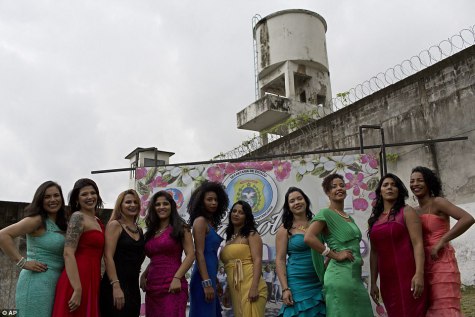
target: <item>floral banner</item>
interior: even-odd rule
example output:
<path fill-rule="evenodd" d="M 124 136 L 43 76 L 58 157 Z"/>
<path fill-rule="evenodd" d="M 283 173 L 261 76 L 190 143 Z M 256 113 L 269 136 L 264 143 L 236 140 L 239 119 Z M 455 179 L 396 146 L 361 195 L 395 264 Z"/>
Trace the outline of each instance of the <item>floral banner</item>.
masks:
<path fill-rule="evenodd" d="M 375 196 L 374 191 L 379 180 L 378 161 L 373 155 L 361 155 L 329 156 L 317 156 L 291 160 L 253 161 L 236 163 L 212 163 L 200 165 L 178 166 L 165 166 L 149 168 L 137 168 L 136 173 L 136 188 L 141 196 L 141 216 L 143 220 L 151 195 L 160 190 L 166 190 L 170 192 L 177 203 L 179 213 L 186 221 L 188 217 L 186 209 L 189 197 L 194 189 L 205 180 L 221 182 L 225 185 L 231 204 L 238 200 L 246 200 L 253 208 L 253 212 L 264 243 L 263 262 L 273 268 L 275 264 L 275 234 L 282 222 L 282 208 L 286 191 L 292 186 L 301 188 L 311 200 L 311 209 L 314 214 L 319 210 L 328 206 L 328 199 L 321 186 L 323 178 L 332 173 L 338 173 L 344 177 L 347 191 L 347 197 L 345 201 L 345 211 L 352 216 L 362 232 L 361 253 L 365 259 L 362 278 L 366 285 L 369 277 L 369 244 L 366 237 L 367 220 L 371 212 L 371 203 Z M 272 316 L 277 315 L 280 303 L 274 294 L 275 304 L 267 303 L 266 315 Z M 227 216 L 218 232 L 223 238 L 227 220 Z"/>

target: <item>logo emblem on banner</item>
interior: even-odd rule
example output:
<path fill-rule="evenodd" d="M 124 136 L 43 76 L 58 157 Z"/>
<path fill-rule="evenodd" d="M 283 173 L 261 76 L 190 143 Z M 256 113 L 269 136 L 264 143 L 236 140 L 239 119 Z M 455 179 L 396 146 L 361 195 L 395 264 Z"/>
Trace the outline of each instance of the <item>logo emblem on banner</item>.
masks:
<path fill-rule="evenodd" d="M 273 179 L 266 173 L 262 171 L 253 169 L 243 169 L 229 175 L 224 181 L 229 199 L 233 203 L 239 200 L 247 201 L 252 208 L 254 216 L 256 221 L 263 219 L 273 211 L 278 197 L 277 187 Z"/>
<path fill-rule="evenodd" d="M 179 189 L 175 188 L 166 188 L 165 191 L 169 193 L 173 198 L 175 201 L 177 205 L 177 209 L 180 209 L 182 206 L 184 202 L 184 196 L 182 192 Z"/>

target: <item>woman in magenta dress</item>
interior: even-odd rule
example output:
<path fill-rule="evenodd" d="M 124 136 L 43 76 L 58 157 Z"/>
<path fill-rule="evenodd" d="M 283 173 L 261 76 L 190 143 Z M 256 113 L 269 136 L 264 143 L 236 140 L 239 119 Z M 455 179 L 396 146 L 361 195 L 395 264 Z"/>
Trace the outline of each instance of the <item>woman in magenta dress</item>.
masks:
<path fill-rule="evenodd" d="M 217 231 L 222 219 L 225 215 L 229 204 L 229 200 L 224 187 L 221 183 L 205 181 L 192 193 L 188 204 L 189 222 L 192 225 L 195 248 L 196 261 L 192 273 L 190 284 L 190 310 L 189 317 L 216 317 L 221 316 L 221 308 L 216 290 L 216 285 L 218 262 L 217 251 L 223 239 L 218 235 Z"/>
<path fill-rule="evenodd" d="M 408 196 L 408 191 L 402 182 L 396 175 L 386 174 L 380 181 L 376 189 L 376 198 L 372 213 L 368 221 L 369 226 L 368 233 L 371 243 L 370 261 L 371 279 L 371 296 L 377 305 L 379 301 L 379 290 L 377 284 L 378 274 L 380 277 L 381 295 L 389 317 L 421 317 L 425 315 L 426 309 L 426 292 L 424 286 L 424 255 L 421 224 L 415 210 L 405 204 L 405 200 Z"/>
<path fill-rule="evenodd" d="M 99 285 L 101 277 L 101 259 L 103 254 L 104 240 L 104 227 L 96 216 L 97 210 L 103 206 L 96 183 L 89 179 L 80 179 L 75 183 L 70 196 L 69 203 L 72 213 L 68 226 L 65 239 L 64 251 L 65 269 L 62 273 L 57 283 L 55 300 L 52 317 L 95 317 L 99 316 Z"/>
<path fill-rule="evenodd" d="M 442 193 L 440 180 L 432 170 L 419 166 L 412 170 L 410 181 L 410 187 L 419 204 L 418 210 L 422 225 L 425 254 L 425 273 L 429 296 L 429 307 L 426 317 L 457 317 L 462 316 L 460 303 L 461 295 L 460 289 L 461 283 L 460 276 L 455 255 L 455 251 L 449 242 L 465 232 L 474 223 L 474 219 L 470 214 L 441 197 Z M 450 230 L 450 217 L 455 218 L 457 222 Z"/>
<path fill-rule="evenodd" d="M 165 191 L 160 191 L 153 195 L 150 201 L 145 221 L 147 228 L 145 235 L 145 253 L 150 259 L 150 263 L 140 278 L 140 286 L 146 292 L 145 303 L 146 316 L 167 316 L 185 317 L 188 294 L 188 284 L 184 275 L 190 268 L 194 260 L 194 253 L 192 237 L 189 228 L 179 215 L 177 211 L 177 206 L 171 195 Z M 186 257 L 182 262 L 182 254 L 184 250 Z"/>

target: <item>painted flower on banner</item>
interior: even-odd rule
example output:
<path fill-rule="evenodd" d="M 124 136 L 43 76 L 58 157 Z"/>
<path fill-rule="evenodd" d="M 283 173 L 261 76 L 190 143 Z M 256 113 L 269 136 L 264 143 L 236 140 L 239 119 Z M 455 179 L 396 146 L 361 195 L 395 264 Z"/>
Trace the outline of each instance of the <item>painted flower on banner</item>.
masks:
<path fill-rule="evenodd" d="M 341 156 L 339 157 L 321 157 L 319 162 L 323 164 L 323 166 L 324 170 L 331 173 L 351 173 L 355 172 L 351 169 L 352 166 L 355 162 L 355 157 L 353 156 Z"/>
<path fill-rule="evenodd" d="M 177 178 L 177 186 L 182 187 L 184 187 L 192 183 L 193 181 L 198 179 L 201 175 L 204 169 L 204 167 L 200 165 L 198 165 L 194 167 L 185 166 L 179 167 L 175 167 L 171 169 L 170 174 L 172 178 Z"/>
<path fill-rule="evenodd" d="M 353 207 L 355 210 L 366 211 L 369 205 L 367 200 L 364 198 L 360 197 L 353 200 Z"/>
<path fill-rule="evenodd" d="M 158 175 L 150 184 L 149 186 L 152 188 L 159 187 L 165 187 L 169 184 L 163 179 L 162 175 Z"/>
<path fill-rule="evenodd" d="M 136 180 L 139 180 L 143 178 L 147 175 L 147 169 L 145 168 L 137 168 L 135 174 L 136 176 Z"/>
<path fill-rule="evenodd" d="M 373 155 L 369 154 L 366 154 L 361 156 L 361 162 L 362 164 L 365 168 L 367 173 L 372 173 L 377 171 L 378 169 L 378 162 L 377 158 Z"/>
<path fill-rule="evenodd" d="M 368 198 L 371 202 L 371 206 L 374 207 L 376 204 L 376 199 L 375 201 L 376 197 L 377 197 L 375 192 L 371 192 L 368 194 Z"/>
<path fill-rule="evenodd" d="M 207 176 L 210 181 L 217 182 L 222 182 L 226 173 L 225 170 L 225 165 L 223 164 L 216 164 L 218 165 L 211 166 L 207 171 Z"/>
<path fill-rule="evenodd" d="M 352 188 L 353 188 L 353 195 L 355 196 L 359 196 L 360 194 L 360 189 L 365 190 L 369 187 L 364 183 L 363 182 L 364 178 L 364 174 L 360 172 L 356 174 L 350 173 L 346 173 L 345 176 L 348 180 L 348 182 L 346 182 L 346 189 L 348 190 Z"/>
<path fill-rule="evenodd" d="M 148 208 L 149 200 L 149 194 L 147 194 L 140 197 L 141 205 L 140 215 L 141 217 L 145 217 L 147 208 Z"/>
<path fill-rule="evenodd" d="M 304 159 L 300 159 L 302 160 L 297 160 L 293 161 L 293 167 L 297 169 L 297 173 L 303 176 L 304 175 L 311 172 L 315 169 L 315 167 L 314 163 L 310 160 Z"/>
<path fill-rule="evenodd" d="M 290 162 L 286 161 L 273 161 L 274 171 L 275 177 L 276 175 L 276 180 L 280 182 L 288 178 L 292 167 Z"/>

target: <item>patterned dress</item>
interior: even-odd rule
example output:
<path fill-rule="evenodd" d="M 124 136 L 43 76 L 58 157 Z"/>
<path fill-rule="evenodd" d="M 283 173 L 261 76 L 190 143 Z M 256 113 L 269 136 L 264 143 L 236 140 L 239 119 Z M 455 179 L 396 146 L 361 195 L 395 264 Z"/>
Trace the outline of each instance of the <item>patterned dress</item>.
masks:
<path fill-rule="evenodd" d="M 36 236 L 26 235 L 27 243 L 27 261 L 35 260 L 47 264 L 48 270 L 44 272 L 35 272 L 28 270 L 22 270 L 17 283 L 16 292 L 16 307 L 18 310 L 18 316 L 23 317 L 51 317 L 55 295 L 56 284 L 61 273 L 64 267 L 63 253 L 64 245 L 64 234 L 52 220 L 46 219 L 46 231 L 40 236 Z"/>
<path fill-rule="evenodd" d="M 171 237 L 172 229 L 170 225 L 162 234 L 147 241 L 145 248 L 146 255 L 150 258 L 150 262 L 147 277 L 145 304 L 146 304 L 146 316 L 167 316 L 185 317 L 188 294 L 188 284 L 184 276 L 181 280 L 181 291 L 173 294 L 168 291 L 174 275 L 181 265 L 183 249 L 182 244 Z"/>

